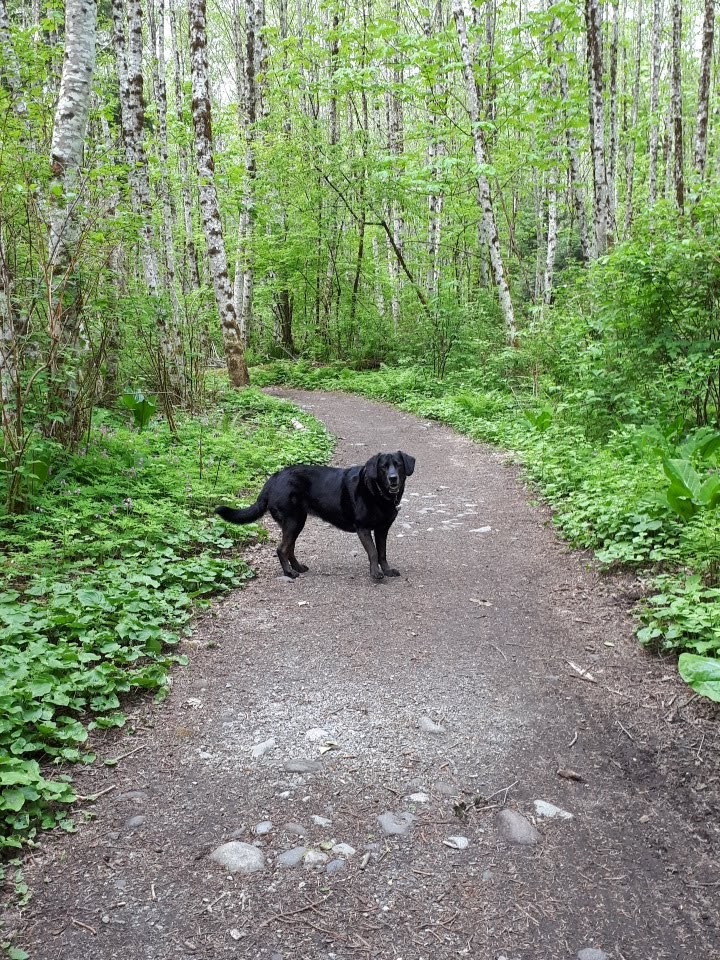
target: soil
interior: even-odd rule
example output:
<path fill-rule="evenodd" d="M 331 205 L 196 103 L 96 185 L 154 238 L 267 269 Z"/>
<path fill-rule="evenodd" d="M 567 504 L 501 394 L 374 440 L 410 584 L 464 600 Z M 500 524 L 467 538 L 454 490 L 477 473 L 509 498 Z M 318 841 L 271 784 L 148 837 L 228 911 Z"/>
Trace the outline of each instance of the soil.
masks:
<path fill-rule="evenodd" d="M 298 541 L 298 556 L 311 570 L 293 582 L 282 577 L 274 549 L 276 526 L 269 520 L 270 542 L 251 550 L 257 579 L 213 607 L 184 644 L 190 666 L 177 670 L 170 696 L 163 704 L 138 704 L 128 729 L 98 742 L 99 755 L 120 761 L 75 772 L 77 790 L 98 800 L 82 804 L 75 835 L 47 834 L 23 865 L 33 896 L 25 908 L 7 904 L 1 935 L 39 960 L 207 958 L 456 958 L 555 960 L 593 947 L 614 960 L 720 957 L 718 910 L 719 779 L 717 710 L 695 698 L 677 677 L 675 665 L 645 653 L 633 638 L 634 580 L 602 578 L 589 559 L 557 540 L 547 508 L 537 506 L 501 453 L 392 408 L 345 395 L 276 391 L 320 418 L 339 439 L 335 462 L 345 466 L 400 447 L 418 459 L 388 544 L 388 560 L 403 576 L 375 584 L 358 539 L 311 520 Z M 254 845 L 264 854 L 264 867 L 253 874 L 229 873 L 208 855 L 232 839 Z M 538 829 L 540 840 L 529 846 L 506 841 L 497 821 L 502 808 L 517 811 Z M 379 815 L 413 813 L 406 837 L 382 832 Z M 278 856 L 300 845 L 319 855 L 294 867 L 281 867 Z M 534 800 L 544 800 L 574 815 L 570 820 L 537 816 Z M 314 772 L 291 772 L 287 761 L 316 761 Z M 276 743 L 255 759 L 252 748 L 273 738 Z M 458 835 L 470 842 L 462 850 L 445 843 Z M 355 849 L 332 852 L 330 840 Z"/>

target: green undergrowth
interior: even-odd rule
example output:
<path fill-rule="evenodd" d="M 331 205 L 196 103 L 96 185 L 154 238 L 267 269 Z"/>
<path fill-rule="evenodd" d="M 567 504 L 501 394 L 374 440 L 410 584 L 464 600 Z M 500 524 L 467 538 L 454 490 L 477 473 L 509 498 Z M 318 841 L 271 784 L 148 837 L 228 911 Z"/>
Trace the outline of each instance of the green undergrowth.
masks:
<path fill-rule="evenodd" d="M 259 533 L 257 527 L 228 527 L 212 514 L 215 505 L 254 494 L 270 473 L 292 462 L 326 462 L 332 441 L 319 424 L 290 405 L 254 391 L 227 392 L 208 416 L 178 418 L 176 438 L 163 421 L 152 421 L 140 434 L 132 427 L 132 418 L 97 411 L 87 448 L 56 463 L 25 515 L 0 515 L 0 659 L 0 850 L 20 846 L 42 828 L 72 825 L 66 812 L 74 797 L 67 764 L 93 762 L 87 736 L 94 729 L 124 725 L 123 698 L 144 690 L 160 697 L 166 692 L 170 668 L 185 661 L 177 648 L 194 612 L 212 596 L 238 585 L 252 575 L 239 548 Z"/>
<path fill-rule="evenodd" d="M 508 449 L 553 509 L 554 521 L 564 537 L 577 547 L 592 549 L 604 567 L 642 570 L 652 579 L 656 592 L 640 610 L 639 640 L 662 653 L 720 656 L 720 526 L 718 460 L 720 434 L 708 428 L 683 433 L 679 423 L 668 428 L 629 421 L 593 439 L 576 406 L 560 395 L 540 403 L 529 390 L 512 389 L 493 369 L 455 371 L 439 382 L 420 367 L 381 368 L 370 372 L 358 372 L 338 366 L 318 368 L 301 361 L 294 364 L 279 362 L 253 371 L 255 384 L 285 383 L 299 387 L 350 391 L 373 399 L 390 402 L 407 411 L 449 424 L 478 441 L 490 442 Z"/>

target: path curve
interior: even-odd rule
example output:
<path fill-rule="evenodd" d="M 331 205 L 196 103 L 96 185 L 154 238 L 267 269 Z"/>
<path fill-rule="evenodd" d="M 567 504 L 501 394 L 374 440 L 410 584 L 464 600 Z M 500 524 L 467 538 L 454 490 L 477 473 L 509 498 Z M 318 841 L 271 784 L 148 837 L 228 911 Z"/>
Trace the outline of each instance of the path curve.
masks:
<path fill-rule="evenodd" d="M 717 957 L 717 809 L 716 746 L 708 742 L 694 761 L 697 732 L 689 722 L 664 723 L 677 697 L 687 697 L 671 670 L 638 649 L 623 604 L 586 564 L 556 539 L 544 509 L 528 506 L 528 494 L 500 453 L 392 408 L 344 395 L 278 391 L 318 417 L 339 437 L 336 464 L 360 463 L 379 450 L 404 449 L 418 459 L 389 542 L 388 558 L 403 577 L 376 585 L 358 540 L 312 520 L 298 542 L 298 556 L 311 570 L 294 583 L 280 578 L 272 540 L 255 551 L 260 575 L 247 587 L 215 606 L 186 646 L 191 666 L 178 672 L 167 703 L 137 710 L 134 738 L 116 744 L 118 753 L 145 745 L 112 771 L 99 765 L 79 776 L 84 794 L 113 786 L 74 837 L 47 837 L 25 871 L 35 893 L 16 940 L 36 960 L 211 958 L 469 958 L 521 960 L 574 959 L 583 948 L 596 948 L 613 960 Z M 257 846 L 264 856 L 264 867 L 251 875 L 230 874 L 208 858 L 210 852 L 232 839 Z M 537 827 L 540 841 L 526 847 L 503 840 L 497 820 L 502 807 L 517 811 Z M 414 815 L 407 836 L 384 834 L 377 817 L 386 813 Z M 303 846 L 320 865 L 280 866 L 279 856 Z M 573 819 L 544 819 L 536 815 L 536 799 L 573 814 Z M 317 762 L 316 772 L 291 772 L 287 762 Z M 276 744 L 255 760 L 251 750 L 272 739 Z M 464 850 L 445 843 L 456 835 L 470 841 Z M 590 672 L 596 683 L 580 677 L 569 662 Z M 558 776 L 557 770 L 575 771 L 583 781 Z M 264 820 L 273 824 L 268 833 L 254 833 Z"/>

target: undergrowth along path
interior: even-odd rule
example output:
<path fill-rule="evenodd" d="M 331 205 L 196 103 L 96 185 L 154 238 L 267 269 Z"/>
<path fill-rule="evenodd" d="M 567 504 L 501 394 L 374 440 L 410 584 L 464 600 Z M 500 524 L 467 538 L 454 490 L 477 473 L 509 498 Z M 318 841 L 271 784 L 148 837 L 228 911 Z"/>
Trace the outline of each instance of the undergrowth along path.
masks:
<path fill-rule="evenodd" d="M 592 947 L 614 960 L 717 956 L 718 755 L 713 707 L 689 701 L 682 681 L 637 646 L 618 582 L 606 583 L 556 539 L 545 510 L 528 506 L 526 492 L 499 454 L 433 423 L 351 396 L 282 391 L 338 434 L 337 464 L 362 462 L 380 450 L 404 449 L 418 459 L 388 545 L 388 558 L 403 577 L 376 585 L 358 540 L 311 520 L 298 542 L 298 556 L 311 570 L 294 583 L 281 579 L 272 543 L 257 549 L 258 580 L 217 605 L 184 646 L 190 666 L 177 674 L 169 700 L 138 719 L 134 741 L 145 745 L 113 770 L 81 770 L 77 785 L 87 796 L 109 788 L 77 835 L 45 837 L 25 870 L 35 896 L 21 917 L 8 913 L 5 929 L 35 960 L 187 957 L 318 958 L 462 957 L 555 960 Z M 260 850 L 255 873 L 230 873 L 208 857 L 222 844 L 233 839 Z M 501 810 L 516 811 L 538 829 L 526 846 L 507 841 Z M 572 814 L 572 819 L 540 817 L 538 799 Z"/>

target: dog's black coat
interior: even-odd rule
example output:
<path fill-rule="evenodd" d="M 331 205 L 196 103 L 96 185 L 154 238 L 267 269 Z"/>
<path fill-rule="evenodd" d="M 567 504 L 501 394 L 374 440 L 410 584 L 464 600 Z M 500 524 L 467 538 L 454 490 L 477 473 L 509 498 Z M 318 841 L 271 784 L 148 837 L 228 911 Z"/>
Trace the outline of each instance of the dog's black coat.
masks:
<path fill-rule="evenodd" d="M 415 458 L 401 451 L 390 454 L 377 454 L 363 465 L 345 469 L 319 466 L 298 465 L 281 470 L 267 480 L 255 504 L 246 508 L 237 509 L 221 506 L 216 511 L 224 520 L 238 524 L 252 523 L 269 511 L 282 530 L 282 540 L 277 552 L 284 573 L 293 578 L 308 569 L 295 558 L 295 543 L 305 524 L 308 514 L 314 515 L 342 530 L 357 533 L 368 555 L 371 574 L 376 580 L 399 575 L 398 571 L 389 567 L 386 558 L 387 533 L 398 513 L 398 506 L 403 494 L 406 478 L 414 472 Z"/>

